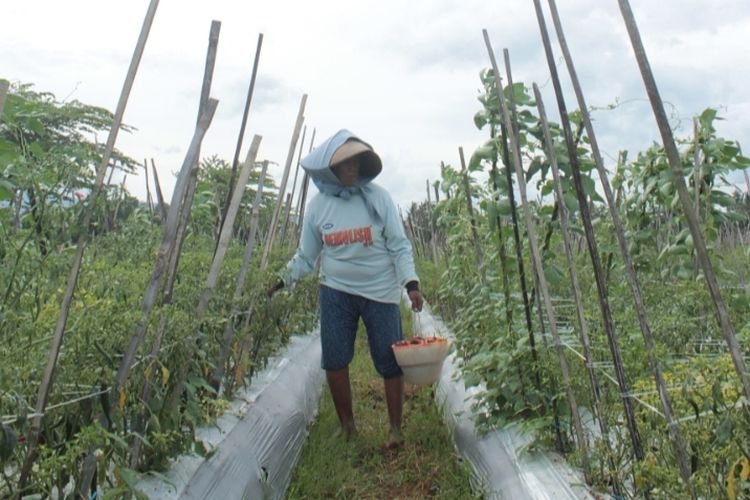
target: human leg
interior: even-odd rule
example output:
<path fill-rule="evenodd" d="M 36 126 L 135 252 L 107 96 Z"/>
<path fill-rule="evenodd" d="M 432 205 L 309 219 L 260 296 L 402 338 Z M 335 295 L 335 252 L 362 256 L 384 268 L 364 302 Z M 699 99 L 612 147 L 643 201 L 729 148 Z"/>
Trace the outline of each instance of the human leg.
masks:
<path fill-rule="evenodd" d="M 389 437 L 387 444 L 388 447 L 394 447 L 400 445 L 403 441 L 403 436 L 401 430 L 401 426 L 404 398 L 404 378 L 402 374 L 398 376 L 384 379 L 384 386 L 390 426 Z"/>
<path fill-rule="evenodd" d="M 334 404 L 344 435 L 348 438 L 357 433 L 353 414 L 351 390 L 349 378 L 349 371 L 347 367 L 337 370 L 332 370 L 326 371 L 327 380 Z"/>
<path fill-rule="evenodd" d="M 326 370 L 326 377 L 343 434 L 348 438 L 357 433 L 353 413 L 352 400 L 348 366 L 353 358 L 354 352 L 354 344 L 359 318 L 359 314 L 350 295 L 321 285 L 320 292 L 322 363 L 322 367 Z"/>
<path fill-rule="evenodd" d="M 404 396 L 404 381 L 402 372 L 396 361 L 391 345 L 403 338 L 399 305 L 393 304 L 386 304 L 369 301 L 363 309 L 362 315 L 367 331 L 370 351 L 376 370 L 384 379 L 384 387 L 389 419 L 389 437 L 387 446 L 391 447 L 399 445 L 403 440 L 401 430 Z"/>

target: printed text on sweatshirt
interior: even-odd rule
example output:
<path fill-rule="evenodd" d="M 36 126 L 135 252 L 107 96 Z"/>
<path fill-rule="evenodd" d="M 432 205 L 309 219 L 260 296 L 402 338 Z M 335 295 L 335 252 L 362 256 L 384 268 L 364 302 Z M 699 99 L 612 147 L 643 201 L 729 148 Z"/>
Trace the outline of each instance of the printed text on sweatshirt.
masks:
<path fill-rule="evenodd" d="M 371 225 L 352 229 L 346 229 L 323 234 L 323 239 L 326 246 L 333 247 L 358 243 L 362 243 L 363 246 L 367 247 L 373 244 Z"/>

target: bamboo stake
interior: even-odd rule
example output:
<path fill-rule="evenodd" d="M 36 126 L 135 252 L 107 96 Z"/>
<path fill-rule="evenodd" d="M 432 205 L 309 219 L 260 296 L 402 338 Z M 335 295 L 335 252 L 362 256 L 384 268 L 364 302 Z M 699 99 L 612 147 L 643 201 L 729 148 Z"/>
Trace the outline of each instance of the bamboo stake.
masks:
<path fill-rule="evenodd" d="M 541 378 L 539 373 L 538 356 L 536 345 L 536 341 L 533 329 L 531 306 L 532 301 L 529 296 L 523 254 L 523 244 L 520 235 L 512 176 L 512 168 L 508 143 L 508 130 L 501 120 L 502 152 L 506 180 L 508 185 L 508 194 L 511 210 L 511 218 L 516 258 L 517 270 L 521 287 L 526 325 L 533 365 L 533 372 L 534 384 L 537 392 L 542 393 Z M 504 94 L 501 87 L 498 93 L 498 99 L 504 99 Z M 494 61 L 494 52 L 489 57 Z"/>
<path fill-rule="evenodd" d="M 263 39 L 263 34 L 259 33 L 252 71 L 246 99 L 235 151 L 232 164 L 232 169 L 228 187 L 227 197 L 222 211 L 221 220 L 221 226 L 223 226 L 225 217 L 230 203 L 230 199 L 239 163 L 242 144 L 244 136 L 255 85 Z"/>
<path fill-rule="evenodd" d="M 693 124 L 694 135 L 693 168 L 694 200 L 696 215 L 696 219 L 700 221 L 700 193 L 702 181 L 702 167 L 700 153 L 700 143 L 698 119 L 694 117 Z"/>
<path fill-rule="evenodd" d="M 682 172 L 682 167 L 679 155 L 666 114 L 635 20 L 633 13 L 627 0 L 618 0 L 619 4 L 641 73 L 655 116 L 673 174 L 673 179 L 688 225 L 709 292 L 714 302 L 717 318 L 732 358 L 737 373 L 742 384 L 746 407 L 750 408 L 750 377 L 738 342 L 711 262 L 703 235 L 690 203 L 690 199 Z"/>
<path fill-rule="evenodd" d="M 534 83 L 533 88 L 544 136 L 545 151 L 551 167 L 560 214 L 559 218 L 563 240 L 563 244 L 571 280 L 571 287 L 576 307 L 576 314 L 578 326 L 584 353 L 585 364 L 589 378 L 597 419 L 602 438 L 609 444 L 609 428 L 601 399 L 600 388 L 597 375 L 594 369 L 594 358 L 591 348 L 588 325 L 583 307 L 583 301 L 577 271 L 577 267 L 573 253 L 569 227 L 568 225 L 569 215 L 562 188 L 557 161 L 556 151 L 551 137 L 544 104 L 538 86 Z M 610 465 L 610 472 L 613 476 L 612 481 L 613 494 L 619 498 L 622 494 L 622 489 L 617 471 L 617 467 L 611 454 L 608 458 Z"/>
<path fill-rule="evenodd" d="M 512 298 L 510 288 L 510 282 L 509 278 L 510 272 L 507 260 L 507 250 L 503 233 L 504 227 L 503 222 L 499 214 L 497 214 L 494 221 L 498 239 L 498 249 L 500 261 L 502 279 L 504 303 L 506 318 L 507 334 L 515 346 L 517 340 L 513 325 Z M 497 181 L 499 174 L 497 167 L 497 157 L 495 156 L 492 161 L 490 177 L 494 191 L 498 194 L 494 201 L 499 202 L 499 187 Z M 519 365 L 518 373 L 519 379 L 523 385 L 522 386 L 523 397 L 526 399 L 526 388 L 524 378 Z M 494 139 L 496 135 L 496 127 L 492 123 L 490 133 L 490 137 Z"/>
<path fill-rule="evenodd" d="M 233 231 L 234 223 L 252 169 L 255 163 L 262 136 L 254 135 L 251 146 L 232 195 L 230 205 L 226 217 L 225 223 L 222 228 L 219 240 L 219 244 L 213 260 L 205 286 L 196 310 L 196 315 L 200 319 L 208 308 L 209 302 L 215 287 L 218 281 L 219 273 L 223 263 L 230 241 Z"/>
<path fill-rule="evenodd" d="M 304 118 L 303 114 L 308 96 L 305 93 L 302 97 L 297 116 L 292 138 L 290 144 L 281 183 L 279 187 L 278 197 L 274 213 L 272 219 L 261 262 L 261 267 L 265 267 L 271 250 L 274 245 L 276 237 L 276 228 L 278 224 L 285 193 L 294 153 Z"/>
<path fill-rule="evenodd" d="M 263 161 L 252 210 L 250 233 L 247 240 L 243 261 L 237 280 L 231 304 L 237 304 L 242 296 L 250 264 L 256 244 L 256 240 L 260 219 L 260 207 L 262 200 L 262 194 L 268 165 L 268 161 Z M 218 393 L 225 371 L 226 364 L 230 353 L 231 345 L 235 335 L 235 329 L 234 320 L 240 313 L 238 306 L 234 305 L 226 325 L 220 348 L 220 353 L 211 378 L 211 384 Z"/>
<path fill-rule="evenodd" d="M 625 167 L 627 154 L 626 151 L 620 151 L 615 171 L 614 177 L 616 180 Z M 610 274 L 612 267 L 612 261 L 615 253 L 611 251 L 606 253 L 605 278 L 605 283 L 609 283 Z M 622 183 L 620 183 L 615 195 L 615 210 L 619 212 L 621 204 L 623 189 Z M 610 247 L 614 242 L 615 235 L 610 235 L 609 243 Z"/>
<path fill-rule="evenodd" d="M 517 138 L 503 94 L 499 72 L 489 40 L 485 29 L 484 35 L 491 58 L 503 121 L 507 130 L 511 131 L 509 142 L 512 154 L 512 159 L 516 174 L 527 233 L 527 237 L 532 256 L 540 291 L 544 302 L 544 308 L 557 353 L 567 397 L 573 419 L 578 448 L 581 452 L 582 463 L 586 482 L 590 484 L 591 474 L 588 456 L 587 443 L 583 430 L 577 400 L 572 385 L 569 368 L 557 327 L 556 317 L 549 293 L 537 240 L 535 225 L 527 199 L 525 178 Z"/>
<path fill-rule="evenodd" d="M 675 454 L 682 479 L 694 498 L 695 494 L 691 484 L 692 473 L 684 440 L 674 417 L 671 402 L 662 373 L 661 364 L 655 353 L 655 341 L 649 325 L 640 287 L 625 236 L 624 230 L 604 166 L 588 110 L 563 32 L 560 20 L 554 0 L 548 0 L 557 34 L 574 88 L 589 138 L 596 166 L 608 205 L 625 266 L 627 280 L 633 296 L 634 304 L 647 353 L 650 367 L 654 377 Z M 560 92 L 557 100 L 561 102 L 561 115 L 564 108 L 562 93 Z M 542 19 L 541 6 L 538 7 L 537 14 Z M 557 80 L 556 69 L 552 76 L 553 80 Z M 544 22 L 540 20 L 540 28 Z M 558 82 L 556 89 L 560 88 Z"/>
<path fill-rule="evenodd" d="M 163 292 L 162 303 L 171 303 L 173 290 L 183 243 L 186 237 L 197 181 L 200 164 L 200 146 L 194 162 L 191 168 L 186 188 L 182 197 L 176 200 L 173 197 L 173 203 L 176 201 L 180 207 L 188 207 L 187 210 L 181 210 L 176 235 L 176 244 L 171 247 L 168 260 L 167 277 Z M 213 20 L 211 24 L 202 84 L 199 106 L 199 118 L 207 105 L 210 92 L 217 53 L 221 22 Z"/>
<path fill-rule="evenodd" d="M 139 346 L 146 334 L 149 318 L 157 297 L 160 280 L 166 269 L 167 275 L 174 279 L 186 225 L 190 213 L 199 163 L 201 144 L 215 113 L 218 101 L 209 97 L 218 44 L 221 22 L 213 20 L 211 25 L 199 107 L 199 114 L 195 133 L 176 183 L 166 220 L 164 235 L 150 283 L 145 295 L 143 309 L 144 314 L 143 321 L 132 338 L 117 375 L 116 385 L 118 392 L 124 389 L 131 365 Z M 163 300 L 171 301 L 172 283 L 168 283 L 163 294 Z"/>
<path fill-rule="evenodd" d="M 284 210 L 285 214 L 284 219 L 282 225 L 282 229 L 280 238 L 279 245 L 283 247 L 285 242 L 285 238 L 291 210 L 292 201 L 292 197 L 293 193 L 286 193 L 286 201 L 284 205 Z"/>
<path fill-rule="evenodd" d="M 44 373 L 37 397 L 36 412 L 39 416 L 32 420 L 27 436 L 27 453 L 20 472 L 17 491 L 20 496 L 26 486 L 36 456 L 42 422 L 54 376 L 54 371 L 62 343 L 67 322 L 88 237 L 85 229 L 79 237 L 76 251 L 68 278 L 53 339 Z M 108 164 L 111 157 L 130 93 L 158 5 L 158 0 L 151 0 L 141 30 L 119 99 L 101 161 L 97 169 L 97 174 L 82 227 L 89 228 L 96 202 L 101 191 Z"/>
<path fill-rule="evenodd" d="M 151 162 L 152 172 L 154 178 L 155 188 L 157 199 L 159 211 L 161 218 L 162 223 L 166 222 L 167 214 L 167 209 L 165 205 L 164 199 L 158 175 L 153 158 L 151 158 Z"/>
<path fill-rule="evenodd" d="M 254 166 L 261 139 L 262 138 L 255 134 L 235 187 L 225 222 L 222 228 L 216 252 L 201 296 L 197 307 L 195 317 L 196 329 L 188 340 L 188 346 L 194 346 L 199 342 L 200 332 L 197 327 L 208 308 L 226 253 L 233 231 L 234 221 L 253 166 Z M 164 404 L 164 409 L 168 411 L 176 407 L 183 392 L 185 382 L 188 378 L 191 363 L 184 363 L 179 366 L 172 389 Z"/>
<path fill-rule="evenodd" d="M 303 129 L 295 170 L 295 173 L 292 185 L 291 196 L 286 207 L 286 209 L 281 237 L 281 245 L 283 246 L 286 236 L 288 223 L 289 223 L 291 211 L 291 200 L 295 197 L 298 175 L 301 168 L 300 164 L 302 151 L 304 147 L 307 127 L 306 124 Z"/>
<path fill-rule="evenodd" d="M 166 222 L 165 229 L 149 285 L 145 293 L 142 308 L 143 314 L 141 323 L 137 328 L 123 357 L 116 379 L 116 388 L 121 399 L 134 358 L 147 330 L 150 316 L 157 298 L 160 280 L 167 268 L 168 258 L 171 250 L 176 244 L 177 226 L 182 214 L 186 210 L 190 210 L 190 206 L 180 205 L 179 200 L 183 197 L 189 181 L 189 173 L 196 161 L 199 153 L 201 142 L 210 124 L 219 101 L 210 98 L 203 115 L 199 121 L 175 186 Z"/>
<path fill-rule="evenodd" d="M 600 256 L 591 220 L 588 201 L 583 187 L 579 164 L 573 141 L 571 128 L 561 90 L 554 59 L 551 50 L 551 46 L 539 0 L 534 0 L 535 8 L 549 68 L 552 75 L 562 125 L 575 188 L 587 243 L 596 283 L 600 308 L 603 324 L 607 337 L 619 387 L 627 425 L 635 456 L 640 461 L 644 459 L 644 454 L 640 436 L 638 432 L 635 414 L 630 396 L 630 390 L 615 330 L 608 299 L 608 293 Z"/>
<path fill-rule="evenodd" d="M 127 177 L 127 174 L 125 174 L 122 179 L 120 187 L 120 191 L 117 203 L 115 204 L 115 208 L 113 214 L 113 218 L 112 227 L 116 224 L 118 217 L 119 210 L 121 203 L 125 196 L 125 185 Z"/>
<path fill-rule="evenodd" d="M 515 140 L 519 156 L 519 165 L 520 163 L 520 148 L 518 144 L 519 129 L 515 101 L 515 95 L 509 53 L 507 49 L 503 49 L 504 59 L 507 79 L 510 90 L 508 100 L 508 108 L 512 132 L 509 136 L 511 142 Z M 560 416 L 557 398 L 553 398 L 551 402 L 555 427 L 556 442 L 557 448 L 561 453 L 565 448 L 565 445 L 560 422 Z M 537 284 L 538 280 L 537 274 L 544 271 L 539 271 L 532 260 L 532 275 L 535 283 L 529 298 L 529 307 L 530 313 L 534 308 L 534 299 L 540 295 Z M 541 255 L 545 254 L 552 236 L 553 224 L 558 212 L 557 207 L 555 207 L 548 228 Z M 542 307 L 542 301 L 538 300 L 538 311 L 541 334 L 545 350 L 549 350 L 547 348 L 544 326 L 544 315 Z M 550 378 L 550 389 L 553 394 L 558 394 L 557 382 L 554 378 Z"/>
<path fill-rule="evenodd" d="M 475 218 L 471 196 L 469 180 L 469 174 L 465 163 L 463 147 L 458 148 L 462 171 L 463 185 L 466 198 L 468 212 L 470 219 L 470 225 L 475 255 L 475 259 L 481 282 L 484 288 L 486 284 L 486 273 L 482 253 L 480 240 L 477 229 L 477 224 Z"/>
<path fill-rule="evenodd" d="M 294 242 L 293 246 L 298 246 L 300 239 L 304 221 L 304 217 L 306 200 L 309 186 L 309 175 L 305 171 L 303 178 L 300 195 L 298 213 L 297 220 L 299 221 L 295 231 L 295 235 Z"/>
<path fill-rule="evenodd" d="M 427 215 L 430 227 L 430 239 L 432 258 L 432 262 L 437 263 L 440 257 L 437 244 L 437 230 L 433 216 L 434 212 L 433 208 L 434 206 L 431 197 L 431 193 L 429 179 L 426 180 L 427 204 Z"/>
<path fill-rule="evenodd" d="M 153 215 L 153 201 L 150 188 L 149 181 L 148 161 L 145 157 L 143 166 L 145 175 L 146 190 L 147 198 L 147 207 L 150 215 Z"/>
<path fill-rule="evenodd" d="M 299 244 L 304 219 L 304 215 L 309 184 L 309 177 L 306 171 L 303 177 L 301 191 L 301 195 L 298 200 L 297 217 L 297 226 L 295 234 L 295 240 L 294 247 Z M 316 130 L 314 127 L 311 139 L 310 146 L 308 151 L 308 155 L 313 149 Z"/>

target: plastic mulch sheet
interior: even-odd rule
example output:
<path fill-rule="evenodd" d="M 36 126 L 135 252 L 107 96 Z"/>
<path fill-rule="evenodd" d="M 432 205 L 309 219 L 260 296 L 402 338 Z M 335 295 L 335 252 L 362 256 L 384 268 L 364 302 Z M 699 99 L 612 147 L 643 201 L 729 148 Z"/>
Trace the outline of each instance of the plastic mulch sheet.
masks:
<path fill-rule="evenodd" d="M 316 416 L 324 380 L 324 373 L 320 367 L 320 344 L 318 331 L 304 336 L 293 337 L 283 353 L 269 360 L 267 368 L 255 376 L 250 387 L 233 402 L 231 409 L 212 426 L 197 430 L 197 436 L 209 451 L 206 459 L 194 453 L 178 457 L 164 475 L 169 482 L 150 476 L 136 486 L 151 499 L 196 499 L 215 498 L 238 499 L 277 499 L 283 497 L 308 434 L 308 426 Z M 554 452 L 522 452 L 531 439 L 512 426 L 494 430 L 480 437 L 475 434 L 472 406 L 481 388 L 465 388 L 455 355 L 451 353 L 445 361 L 435 392 L 436 402 L 452 435 L 456 449 L 472 466 L 474 487 L 490 499 L 593 499 L 579 474 Z M 430 314 L 426 306 L 415 321 L 418 335 L 452 337 L 447 328 Z"/>
<path fill-rule="evenodd" d="M 320 346 L 318 331 L 307 335 L 293 337 L 283 353 L 268 360 L 267 368 L 254 377 L 249 388 L 232 402 L 231 409 L 213 425 L 197 430 L 197 437 L 209 451 L 205 458 L 193 453 L 178 457 L 164 475 L 172 484 L 155 477 L 150 477 L 138 483 L 137 488 L 151 499 L 274 499 L 283 497 L 290 480 L 292 471 L 299 457 L 308 435 L 308 426 L 316 416 L 323 385 L 324 373 L 320 367 Z"/>
<path fill-rule="evenodd" d="M 455 354 L 451 353 L 445 361 L 435 392 L 436 401 L 451 432 L 457 451 L 472 465 L 474 486 L 485 494 L 485 498 L 496 499 L 569 499 L 592 498 L 582 478 L 557 454 L 550 452 L 523 452 L 523 448 L 531 442 L 530 438 L 512 426 L 494 430 L 480 437 L 476 435 L 473 419 L 472 407 L 481 388 L 466 388 L 460 374 Z M 419 336 L 435 335 L 449 338 L 452 336 L 446 327 L 430 314 L 427 306 L 415 321 Z"/>

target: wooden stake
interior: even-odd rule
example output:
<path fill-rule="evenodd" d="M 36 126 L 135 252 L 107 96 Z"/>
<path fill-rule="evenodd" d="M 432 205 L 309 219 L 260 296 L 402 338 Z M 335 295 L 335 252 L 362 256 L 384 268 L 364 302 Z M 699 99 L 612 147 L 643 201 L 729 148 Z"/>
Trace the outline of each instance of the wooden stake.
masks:
<path fill-rule="evenodd" d="M 285 214 L 284 219 L 282 225 L 282 229 L 280 238 L 279 242 L 279 246 L 283 247 L 285 242 L 285 237 L 287 228 L 289 221 L 289 216 L 291 211 L 292 199 L 292 193 L 286 193 L 286 200 L 283 208 Z"/>
<path fill-rule="evenodd" d="M 222 227 L 221 233 L 219 239 L 219 244 L 212 263 L 203 292 L 196 310 L 196 316 L 200 319 L 208 308 L 209 302 L 219 277 L 219 273 L 223 263 L 230 241 L 233 231 L 234 223 L 251 172 L 255 164 L 256 159 L 262 136 L 254 135 L 251 146 L 232 195 L 230 205 L 226 217 L 225 223 Z"/>
<path fill-rule="evenodd" d="M 538 21 L 550 72 L 554 75 L 553 82 L 558 97 L 557 101 L 575 188 L 587 243 L 591 260 L 597 288 L 601 314 L 611 353 L 625 414 L 625 418 L 635 455 L 638 460 L 643 460 L 644 454 L 640 436 L 638 432 L 635 414 L 630 397 L 630 388 L 625 372 L 620 350 L 615 331 L 608 299 L 608 293 L 598 247 L 594 233 L 588 203 L 583 186 L 578 159 L 576 153 L 570 124 L 566 108 L 562 96 L 554 58 L 551 51 L 551 46 L 539 0 L 534 0 Z"/>
<path fill-rule="evenodd" d="M 261 136 L 255 135 L 234 189 L 226 219 L 221 231 L 219 241 L 205 285 L 196 309 L 194 320 L 195 325 L 194 330 L 187 343 L 192 359 L 193 347 L 199 342 L 200 334 L 198 326 L 208 308 L 209 303 L 218 279 L 233 231 L 234 221 L 252 169 L 254 165 L 261 140 Z M 174 377 L 174 384 L 164 404 L 164 408 L 167 412 L 176 407 L 182 395 L 185 383 L 189 374 L 191 363 L 187 362 L 180 365 Z"/>
<path fill-rule="evenodd" d="M 683 482 L 695 497 L 691 482 L 692 473 L 683 437 L 673 416 L 672 405 L 662 373 L 661 364 L 655 353 L 655 341 L 648 322 L 644 302 L 626 238 L 625 233 L 603 163 L 589 113 L 563 32 L 560 20 L 554 0 L 548 0 L 557 34 L 573 84 L 589 139 L 602 186 L 604 191 L 625 266 L 627 280 L 631 291 L 651 370 L 654 376 L 661 403 Z M 557 101 L 564 102 L 561 90 Z M 558 79 L 556 69 L 552 77 L 554 81 Z M 537 11 L 537 16 L 541 16 L 541 5 Z M 556 92 L 559 87 L 559 83 L 555 85 Z M 561 114 L 565 104 L 561 104 Z M 540 28 L 544 27 L 540 20 Z"/>
<path fill-rule="evenodd" d="M 167 209 L 165 205 L 163 194 L 160 184 L 159 177 L 155 165 L 154 159 L 152 157 L 151 160 L 152 173 L 154 178 L 155 188 L 157 199 L 159 211 L 162 223 L 165 223 L 167 216 Z"/>
<path fill-rule="evenodd" d="M 694 201 L 696 214 L 696 219 L 700 221 L 700 194 L 702 182 L 702 167 L 700 153 L 700 143 L 698 119 L 694 118 L 693 123 L 694 139 L 693 148 L 694 146 L 693 157 L 694 164 L 693 167 Z"/>
<path fill-rule="evenodd" d="M 533 377 L 535 387 L 538 393 L 542 393 L 541 378 L 539 372 L 538 355 L 533 327 L 531 307 L 531 300 L 529 296 L 523 254 L 523 244 L 520 235 L 517 212 L 513 187 L 512 166 L 508 144 L 509 131 L 501 119 L 502 154 L 505 171 L 505 176 L 508 186 L 508 197 L 511 210 L 511 218 L 517 270 L 521 287 L 526 325 L 533 365 Z M 504 94 L 501 87 L 498 93 L 498 99 L 504 99 Z M 494 53 L 489 57 L 494 61 Z M 497 77 L 499 75 L 495 69 Z"/>
<path fill-rule="evenodd" d="M 263 161 L 252 210 L 250 232 L 247 241 L 242 265 L 237 280 L 232 300 L 232 304 L 237 304 L 242 296 L 250 264 L 256 244 L 256 239 L 260 218 L 260 207 L 262 200 L 262 194 L 268 165 L 268 161 Z M 211 381 L 212 386 L 217 390 L 217 395 L 221 385 L 235 332 L 234 319 L 240 315 L 239 307 L 234 305 L 226 325 L 217 362 L 214 369 Z"/>
<path fill-rule="evenodd" d="M 232 170 L 229 182 L 227 198 L 224 206 L 222 210 L 222 214 L 221 225 L 223 226 L 226 215 L 229 205 L 240 157 L 242 144 L 244 136 L 255 85 L 263 39 L 263 34 L 259 33 L 255 56 L 251 76 L 244 108 L 243 115 L 232 164 Z"/>
<path fill-rule="evenodd" d="M 303 129 L 297 160 L 295 168 L 295 173 L 292 185 L 291 194 L 286 205 L 284 220 L 281 236 L 281 246 L 283 246 L 286 238 L 287 227 L 289 223 L 291 210 L 292 200 L 296 191 L 298 174 L 301 169 L 300 163 L 302 151 L 305 144 L 306 128 L 307 130 L 306 124 Z"/>
<path fill-rule="evenodd" d="M 269 254 L 274 245 L 276 237 L 276 231 L 280 216 L 289 175 L 294 154 L 304 118 L 304 111 L 308 95 L 304 94 L 301 100 L 291 141 L 280 186 L 276 205 L 269 229 L 269 231 L 261 261 L 261 267 L 264 267 L 268 260 Z"/>
<path fill-rule="evenodd" d="M 146 188 L 147 200 L 147 207 L 150 215 L 153 215 L 153 201 L 150 189 L 149 181 L 148 160 L 144 158 L 144 162 L 143 166 L 144 168 Z"/>
<path fill-rule="evenodd" d="M 504 304 L 506 316 L 507 335 L 515 346 L 517 338 L 513 325 L 512 300 L 510 285 L 510 270 L 508 264 L 507 251 L 505 238 L 503 234 L 504 230 L 504 224 L 498 212 L 494 220 L 498 241 L 498 250 L 500 262 L 503 290 Z M 499 202 L 500 198 L 499 193 L 499 187 L 497 180 L 500 174 L 497 167 L 497 157 L 495 156 L 492 161 L 490 174 L 490 178 L 495 193 L 498 193 L 493 201 Z M 519 380 L 521 381 L 524 400 L 526 400 L 527 390 L 523 374 L 519 365 L 518 372 Z M 491 140 L 496 137 L 496 127 L 491 123 L 490 136 Z"/>
<path fill-rule="evenodd" d="M 515 95 L 509 53 L 507 49 L 503 49 L 504 59 L 508 86 L 510 90 L 508 98 L 508 108 L 512 132 L 509 136 L 510 141 L 518 140 L 519 129 L 515 101 Z M 551 402 L 555 427 L 556 443 L 558 451 L 563 452 L 565 447 L 557 398 L 553 398 Z M 539 296 L 537 273 L 541 272 L 537 269 L 533 269 L 532 277 L 534 278 L 535 287 L 529 297 L 529 312 L 533 311 L 535 297 Z M 541 300 L 538 300 L 538 311 L 540 328 L 545 349 L 547 349 L 544 327 L 544 315 Z M 543 256 L 551 237 L 554 220 L 558 211 L 555 206 L 547 233 L 544 248 L 541 254 Z M 549 383 L 552 394 L 558 394 L 557 381 L 553 378 L 551 378 Z M 519 154 L 520 159 L 520 147 L 516 144 Z M 535 267 L 532 260 L 532 268 Z M 510 170 L 510 163 L 507 168 Z"/>
<path fill-rule="evenodd" d="M 591 348 L 588 325 L 583 306 L 583 300 L 577 273 L 577 267 L 574 255 L 568 223 L 569 215 L 564 196 L 558 168 L 556 152 L 551 136 L 542 97 L 537 86 L 534 82 L 533 88 L 544 136 L 545 151 L 552 170 L 555 191 L 560 213 L 559 217 L 564 249 L 571 279 L 571 287 L 576 307 L 576 316 L 583 348 L 586 368 L 588 373 L 597 419 L 602 437 L 608 444 L 610 439 L 609 428 L 601 399 L 600 389 L 597 376 L 594 367 L 594 358 Z M 608 459 L 612 476 L 612 487 L 614 495 L 618 497 L 622 496 L 622 488 L 617 469 L 617 465 L 610 454 Z"/>
<path fill-rule="evenodd" d="M 167 277 L 163 291 L 162 303 L 171 303 L 182 247 L 186 236 L 191 213 L 191 209 L 197 184 L 197 179 L 200 166 L 200 149 L 199 149 L 189 175 L 186 188 L 182 198 L 175 200 L 179 206 L 189 208 L 185 210 L 180 210 L 180 219 L 177 226 L 176 243 L 170 250 L 168 260 Z M 210 29 L 201 93 L 199 105 L 199 116 L 207 106 L 208 98 L 210 91 L 218 48 L 218 43 L 221 24 L 219 21 L 212 21 Z"/>
<path fill-rule="evenodd" d="M 141 322 L 131 339 L 129 345 L 124 354 L 116 379 L 116 386 L 119 398 L 124 397 L 119 393 L 124 390 L 127 379 L 138 349 L 147 331 L 150 315 L 156 302 L 160 281 L 167 267 L 170 250 L 176 245 L 177 225 L 182 216 L 181 211 L 190 210 L 190 206 L 180 205 L 179 200 L 184 197 L 190 171 L 197 160 L 201 143 L 214 115 L 218 101 L 210 98 L 204 114 L 199 121 L 175 186 L 165 226 L 165 230 L 149 285 L 145 293 L 142 308 L 143 314 Z"/>
<path fill-rule="evenodd" d="M 299 242 L 304 220 L 304 215 L 308 190 L 309 184 L 309 177 L 306 171 L 303 177 L 301 191 L 301 195 L 298 200 L 297 217 L 297 226 L 295 234 L 295 241 L 294 246 L 297 246 Z M 316 130 L 314 127 L 311 139 L 310 146 L 308 151 L 308 155 L 313 149 Z"/>
<path fill-rule="evenodd" d="M 463 147 L 458 147 L 462 171 L 463 185 L 466 198 L 468 212 L 470 220 L 470 224 L 475 255 L 475 259 L 480 280 L 484 288 L 486 284 L 486 272 L 483 259 L 481 247 L 481 242 L 478 233 L 473 207 L 469 179 L 469 175 L 464 158 Z"/>
<path fill-rule="evenodd" d="M 745 406 L 750 409 L 750 377 L 724 301 L 722 297 L 717 278 L 711 262 L 703 235 L 695 215 L 682 172 L 682 164 L 667 117 L 639 32 L 635 19 L 628 0 L 618 0 L 619 4 L 656 120 L 658 125 L 669 163 L 673 173 L 672 179 L 685 215 L 699 262 L 703 271 L 706 283 L 714 304 L 716 315 L 742 385 L 745 398 Z"/>
<path fill-rule="evenodd" d="M 125 188 L 124 188 L 127 178 L 127 174 L 125 174 L 122 179 L 120 187 L 120 191 L 118 199 L 115 205 L 115 208 L 113 214 L 113 219 L 112 226 L 114 227 L 117 221 L 118 217 L 119 210 L 121 203 L 125 196 Z"/>
<path fill-rule="evenodd" d="M 509 141 L 512 162 L 515 169 L 527 231 L 527 236 L 532 256 L 548 322 L 555 346 L 574 425 L 578 448 L 581 452 L 582 463 L 587 484 L 591 480 L 587 441 L 584 434 L 577 402 L 571 383 L 569 369 L 557 328 L 556 316 L 551 301 L 538 246 L 535 226 L 527 200 L 525 176 L 523 170 L 521 157 L 516 135 L 504 97 L 502 83 L 492 47 L 486 30 L 482 30 L 492 64 L 502 117 L 506 130 L 510 131 Z"/>
<path fill-rule="evenodd" d="M 158 5 L 158 0 L 151 0 L 141 30 L 119 99 L 100 164 L 97 169 L 97 174 L 94 184 L 94 189 L 90 195 L 88 209 L 85 214 L 82 226 L 84 230 L 79 237 L 76 251 L 68 278 L 48 358 L 39 390 L 35 410 L 36 416 L 32 419 L 27 436 L 27 453 L 20 472 L 17 490 L 19 495 L 23 493 L 36 457 L 42 421 L 46 408 L 53 380 L 55 367 L 63 340 L 66 325 L 88 237 L 86 230 L 90 225 L 96 201 L 102 189 L 104 178 L 111 157 L 130 93 Z"/>

